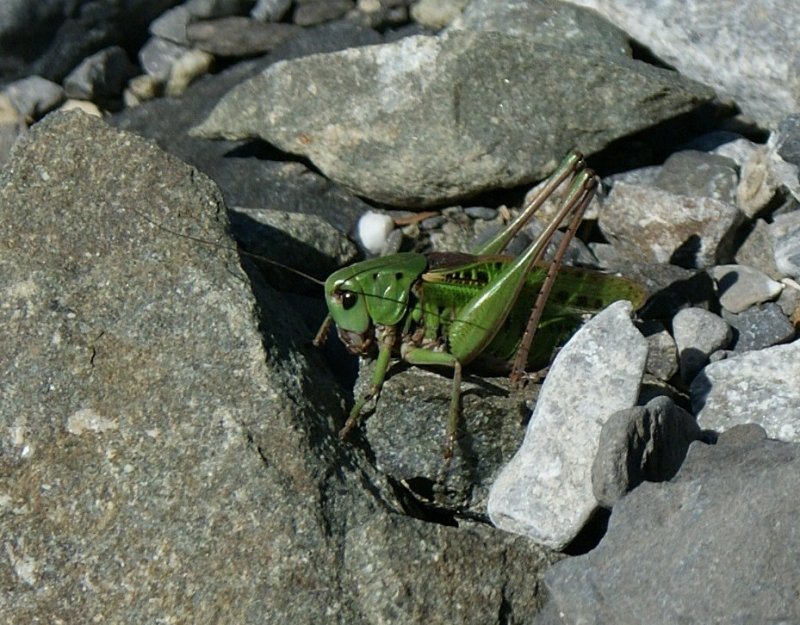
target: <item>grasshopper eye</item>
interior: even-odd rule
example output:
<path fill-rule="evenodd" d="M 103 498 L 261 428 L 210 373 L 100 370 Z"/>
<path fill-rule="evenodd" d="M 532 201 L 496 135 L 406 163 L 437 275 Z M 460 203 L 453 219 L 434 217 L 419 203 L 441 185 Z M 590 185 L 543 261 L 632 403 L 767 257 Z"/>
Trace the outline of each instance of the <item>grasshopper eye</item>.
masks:
<path fill-rule="evenodd" d="M 341 295 L 341 300 L 342 306 L 344 310 L 349 310 L 354 307 L 358 299 L 356 294 L 351 292 L 343 292 Z"/>

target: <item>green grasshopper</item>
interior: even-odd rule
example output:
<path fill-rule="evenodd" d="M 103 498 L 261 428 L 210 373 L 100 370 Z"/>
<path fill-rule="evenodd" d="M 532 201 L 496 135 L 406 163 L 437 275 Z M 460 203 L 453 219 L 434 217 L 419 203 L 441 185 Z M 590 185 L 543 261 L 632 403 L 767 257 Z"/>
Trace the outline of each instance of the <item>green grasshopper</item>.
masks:
<path fill-rule="evenodd" d="M 559 271 L 568 246 L 598 185 L 597 176 L 587 167 L 580 153 L 570 153 L 539 191 L 505 229 L 473 253 L 401 253 L 356 263 L 331 274 L 324 286 L 329 313 L 314 342 L 317 346 L 324 340 L 331 323 L 335 323 L 339 337 L 350 352 L 362 356 L 371 355 L 377 346 L 377 361 L 369 390 L 356 400 L 339 436 L 343 438 L 356 426 L 366 403 L 379 396 L 393 353 L 411 365 L 451 367 L 453 374 L 445 457 L 451 458 L 458 427 L 462 367 L 475 363 L 506 369 L 517 385 L 523 378 L 527 367 L 546 364 L 554 349 L 572 333 L 587 313 L 597 312 L 616 300 L 629 299 L 638 309 L 646 297 L 640 286 L 624 278 L 569 266 Z M 539 237 L 517 257 L 499 255 L 549 196 L 566 181 L 566 189 L 561 198 L 558 212 Z M 544 253 L 557 228 L 566 225 L 566 230 L 551 261 L 543 262 Z"/>

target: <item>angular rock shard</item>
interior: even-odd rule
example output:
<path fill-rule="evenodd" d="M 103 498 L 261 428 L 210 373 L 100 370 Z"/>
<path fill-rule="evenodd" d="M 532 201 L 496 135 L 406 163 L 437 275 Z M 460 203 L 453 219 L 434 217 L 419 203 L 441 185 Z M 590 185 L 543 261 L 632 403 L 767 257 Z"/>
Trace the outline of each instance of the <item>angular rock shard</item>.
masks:
<path fill-rule="evenodd" d="M 527 536 L 556 549 L 564 548 L 578 533 L 598 506 L 592 488 L 592 465 L 598 448 L 601 426 L 615 412 L 632 407 L 636 402 L 647 355 L 647 342 L 630 321 L 631 305 L 627 302 L 617 302 L 588 322 L 560 352 L 549 371 L 530 421 L 522 447 L 501 473 L 490 491 L 488 509 L 490 517 L 497 527 Z"/>

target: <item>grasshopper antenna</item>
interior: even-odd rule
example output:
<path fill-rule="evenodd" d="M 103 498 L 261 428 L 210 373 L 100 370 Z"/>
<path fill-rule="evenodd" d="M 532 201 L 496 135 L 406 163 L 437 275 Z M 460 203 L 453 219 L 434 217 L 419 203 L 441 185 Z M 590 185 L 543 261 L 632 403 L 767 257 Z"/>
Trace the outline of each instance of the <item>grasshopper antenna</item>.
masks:
<path fill-rule="evenodd" d="M 174 230 L 158 222 L 147 215 L 131 207 L 130 209 L 135 213 L 155 227 L 163 231 L 173 235 L 206 245 L 235 251 L 249 257 L 269 264 L 299 276 L 319 286 L 324 286 L 325 282 L 314 277 L 302 271 L 269 258 L 254 254 L 238 248 L 230 247 L 223 245 L 195 236 Z"/>

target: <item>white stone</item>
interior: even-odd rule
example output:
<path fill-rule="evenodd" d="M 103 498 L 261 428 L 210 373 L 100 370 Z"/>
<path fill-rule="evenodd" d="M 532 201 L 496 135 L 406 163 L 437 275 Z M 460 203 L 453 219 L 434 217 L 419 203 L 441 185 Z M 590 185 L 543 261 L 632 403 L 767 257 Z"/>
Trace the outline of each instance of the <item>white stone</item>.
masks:
<path fill-rule="evenodd" d="M 647 356 L 647 341 L 636 329 L 630 320 L 631 306 L 629 302 L 616 302 L 584 325 L 560 352 L 549 371 L 532 416 L 521 448 L 499 475 L 489 494 L 488 511 L 491 520 L 498 528 L 524 535 L 555 549 L 561 549 L 574 539 L 597 507 L 592 487 L 591 472 L 602 426 L 613 413 L 635 406 Z"/>
<path fill-rule="evenodd" d="M 78 110 L 84 113 L 98 117 L 102 117 L 103 113 L 95 103 L 85 100 L 73 99 L 69 99 L 60 106 L 59 110 L 65 111 L 72 110 Z"/>

